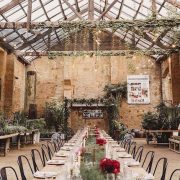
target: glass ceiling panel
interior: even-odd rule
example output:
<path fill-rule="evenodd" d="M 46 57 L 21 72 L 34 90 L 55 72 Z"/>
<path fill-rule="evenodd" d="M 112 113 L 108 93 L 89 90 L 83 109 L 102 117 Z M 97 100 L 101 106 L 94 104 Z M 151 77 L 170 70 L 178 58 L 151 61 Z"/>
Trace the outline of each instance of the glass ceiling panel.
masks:
<path fill-rule="evenodd" d="M 151 8 L 152 0 L 144 0 L 140 8 L 139 7 L 141 0 L 124 0 L 123 2 L 121 11 L 119 19 L 124 19 L 131 20 L 136 14 L 136 19 L 144 19 L 152 14 Z M 32 40 L 41 33 L 46 32 L 48 29 L 40 29 L 38 30 L 34 30 L 35 34 L 31 33 L 27 33 L 26 30 L 18 30 L 19 34 L 15 33 L 11 30 L 5 30 L 1 31 L 0 37 L 3 36 L 7 36 L 8 41 L 15 40 L 12 43 L 16 42 L 17 46 L 22 47 L 22 38 L 18 36 L 20 34 L 29 41 Z M 11 22 L 16 21 L 26 22 L 27 18 L 28 0 L 24 0 L 21 4 L 14 7 L 10 10 L 4 13 L 3 15 L 7 20 Z M 42 2 L 49 18 L 51 19 L 51 21 L 63 20 L 64 18 L 60 7 L 59 0 L 42 0 Z M 163 17 L 168 17 L 180 14 L 180 10 L 164 0 L 156 0 L 156 5 L 158 13 L 158 17 L 162 18 Z M 32 9 L 33 13 L 32 14 L 32 21 L 36 21 L 41 22 L 47 20 L 46 14 L 43 9 L 39 0 L 33 0 Z M 119 10 L 121 6 L 122 0 L 118 0 L 115 4 L 110 10 L 107 14 L 107 17 L 103 17 L 104 20 L 109 20 L 117 17 Z M 68 35 L 61 30 L 63 29 L 56 29 L 57 35 L 53 31 L 51 34 L 51 46 L 58 42 L 57 34 L 61 40 Z M 94 14 L 95 19 L 101 15 L 98 11 L 102 12 L 105 4 L 105 0 L 94 0 L 95 11 Z M 172 30 L 163 37 L 161 41 L 164 45 L 170 46 L 175 40 L 173 37 L 176 30 Z M 63 0 L 61 0 L 65 15 L 69 18 L 74 21 L 79 19 L 75 14 L 66 4 Z M 152 43 L 147 40 L 139 35 L 135 35 L 135 41 L 137 42 L 137 46 L 145 48 L 149 47 Z M 87 11 L 81 16 L 85 19 L 88 19 L 88 0 L 78 0 L 78 5 L 81 11 Z M 132 39 L 132 33 L 130 30 L 126 35 L 126 30 L 119 30 L 115 33 L 121 38 L 125 38 L 127 42 L 131 43 Z M 43 48 L 47 48 L 48 37 L 47 34 L 44 38 L 37 41 L 32 44 L 36 48 L 40 46 Z M 13 0 L 0 0 L 0 8 L 9 3 Z M 68 0 L 69 3 L 76 9 L 75 0 Z M 152 38 L 152 39 L 156 38 L 152 32 L 147 32 L 148 36 Z M 107 0 L 108 4 L 106 8 L 115 0 Z M 6 20 L 0 15 L 0 21 L 3 22 Z M 160 6 L 164 3 L 164 7 Z M 180 2 L 180 0 L 175 1 Z M 139 9 L 138 13 L 136 12 Z M 27 47 L 31 49 L 31 47 Z"/>
<path fill-rule="evenodd" d="M 11 2 L 11 0 L 0 0 L 0 8 L 1 8 Z"/>

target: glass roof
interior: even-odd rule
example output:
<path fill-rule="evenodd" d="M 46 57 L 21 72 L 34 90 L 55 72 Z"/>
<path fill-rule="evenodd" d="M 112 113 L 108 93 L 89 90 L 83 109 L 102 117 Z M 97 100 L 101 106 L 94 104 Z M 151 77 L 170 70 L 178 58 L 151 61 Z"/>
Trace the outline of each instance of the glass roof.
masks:
<path fill-rule="evenodd" d="M 46 29 L 39 29 L 27 32 L 27 29 L 20 29 L 16 30 L 10 29 L 0 29 L 0 38 L 4 38 L 7 40 L 3 43 L 7 43 L 15 50 L 19 50 L 36 52 L 37 51 L 47 51 L 49 47 L 48 41 L 51 41 L 50 45 L 51 47 L 55 45 L 66 36 L 69 36 L 61 28 L 53 30 Z M 71 21 L 78 21 L 79 19 L 73 10 L 68 6 L 68 2 L 73 8 L 73 9 L 83 17 L 83 20 L 88 20 L 88 5 L 89 0 L 32 0 L 32 12 L 31 21 L 36 22 L 53 21 L 64 21 L 65 19 Z M 152 0 L 117 0 L 115 4 L 110 8 L 108 12 L 104 15 L 103 20 L 109 21 L 110 20 L 134 20 L 141 19 L 141 20 L 149 18 L 152 14 Z M 166 33 L 162 32 L 165 30 L 159 30 L 157 38 L 153 30 L 149 30 L 145 32 L 146 36 L 143 36 L 138 32 L 134 34 L 134 32 L 130 30 L 119 29 L 115 32 L 117 36 L 121 39 L 131 44 L 133 37 L 134 35 L 135 39 L 136 48 L 144 49 L 163 48 L 158 45 L 163 44 L 164 46 L 171 47 L 176 40 L 174 36 L 174 31 L 180 31 L 179 27 L 175 29 L 173 28 Z M 27 22 L 28 0 L 0 0 L 0 22 Z M 172 1 L 174 0 L 155 0 L 156 14 L 158 19 L 159 18 L 180 17 L 180 0 Z M 106 9 L 116 0 L 94 0 L 94 20 L 98 19 L 105 9 Z M 25 61 L 29 62 L 36 58 L 31 56 L 23 56 Z M 150 41 L 151 38 L 154 41 Z"/>

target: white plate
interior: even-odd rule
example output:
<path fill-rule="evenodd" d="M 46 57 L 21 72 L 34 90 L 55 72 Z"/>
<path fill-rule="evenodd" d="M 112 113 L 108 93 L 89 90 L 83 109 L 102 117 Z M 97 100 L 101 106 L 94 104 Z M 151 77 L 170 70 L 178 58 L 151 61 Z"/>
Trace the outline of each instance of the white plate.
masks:
<path fill-rule="evenodd" d="M 64 165 L 65 163 L 65 161 L 61 160 L 51 160 L 47 161 L 47 164 L 50 165 Z"/>
<path fill-rule="evenodd" d="M 37 178 L 48 178 L 55 177 L 59 174 L 56 172 L 44 172 L 38 171 L 34 173 L 34 177 Z"/>
<path fill-rule="evenodd" d="M 62 153 L 55 153 L 55 156 L 58 157 L 67 157 L 67 155 Z"/>
<path fill-rule="evenodd" d="M 140 166 L 139 165 L 141 164 L 137 161 L 130 161 L 127 163 L 128 167 Z"/>
<path fill-rule="evenodd" d="M 121 158 L 131 158 L 133 156 L 130 154 L 119 154 L 118 157 Z"/>

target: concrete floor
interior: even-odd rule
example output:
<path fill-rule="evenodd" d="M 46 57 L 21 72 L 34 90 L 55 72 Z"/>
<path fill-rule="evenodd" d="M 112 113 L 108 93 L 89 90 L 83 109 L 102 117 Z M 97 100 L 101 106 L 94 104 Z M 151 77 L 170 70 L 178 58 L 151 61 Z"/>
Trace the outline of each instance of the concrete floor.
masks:
<path fill-rule="evenodd" d="M 155 164 L 159 158 L 164 157 L 166 157 L 168 160 L 168 166 L 167 171 L 166 180 L 169 180 L 170 175 L 174 169 L 180 168 L 180 154 L 178 154 L 169 150 L 167 146 L 159 146 L 147 145 L 145 141 L 145 139 L 136 139 L 136 141 L 138 145 L 143 145 L 144 147 L 144 149 L 143 158 L 147 151 L 151 151 L 149 150 L 155 151 L 155 155 L 154 164 Z M 14 150 L 16 149 L 11 150 L 6 157 L 0 157 L 0 168 L 6 166 L 13 166 L 17 171 L 19 175 L 19 169 L 17 163 L 17 156 L 20 155 L 25 155 L 30 158 L 30 151 L 32 148 L 36 148 L 39 149 L 40 145 L 41 144 L 36 144 L 38 145 L 27 145 L 19 150 Z M 29 169 L 26 169 L 26 172 L 28 172 L 29 176 L 28 180 L 31 180 L 32 178 L 31 174 Z M 158 174 L 157 172 L 156 180 L 159 180 Z M 173 179 L 174 180 L 179 180 L 179 175 L 178 177 Z M 153 164 L 153 166 L 152 171 L 154 167 L 155 166 Z M 14 178 L 9 179 L 12 180 L 14 180 Z"/>

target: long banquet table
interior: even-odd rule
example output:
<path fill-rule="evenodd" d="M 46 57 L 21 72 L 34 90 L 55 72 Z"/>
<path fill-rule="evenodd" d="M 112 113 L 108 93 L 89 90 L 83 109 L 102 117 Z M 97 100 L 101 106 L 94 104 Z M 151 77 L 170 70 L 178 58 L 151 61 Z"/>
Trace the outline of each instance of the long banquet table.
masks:
<path fill-rule="evenodd" d="M 81 180 L 80 173 L 80 160 L 78 156 L 79 150 L 81 147 L 85 146 L 85 134 L 88 134 L 88 130 L 89 129 L 85 128 L 83 130 L 79 131 L 74 135 L 72 139 L 67 142 L 69 143 L 65 143 L 61 150 L 53 156 L 52 160 L 59 161 L 63 161 L 62 165 L 48 165 L 48 164 L 42 169 L 40 171 L 41 175 L 43 173 L 53 172 L 57 174 L 52 178 L 47 178 L 48 179 L 64 180 L 68 180 L 72 179 L 72 174 L 73 174 L 77 175 L 75 176 L 77 180 Z M 118 160 L 120 163 L 120 167 L 121 167 L 119 175 L 116 178 L 116 180 L 149 180 L 155 179 L 153 175 L 148 173 L 141 167 L 139 163 L 134 160 L 131 156 L 131 155 L 126 152 L 125 153 L 125 149 L 121 148 L 116 141 L 113 140 L 105 131 L 101 131 L 100 135 L 104 138 L 106 139 L 107 143 L 105 146 L 106 156 L 108 158 L 112 158 Z M 35 178 L 34 176 L 33 180 L 38 180 L 41 178 Z M 67 148 L 69 148 L 68 150 L 67 152 Z M 46 178 L 42 178 L 42 179 L 46 179 Z"/>

